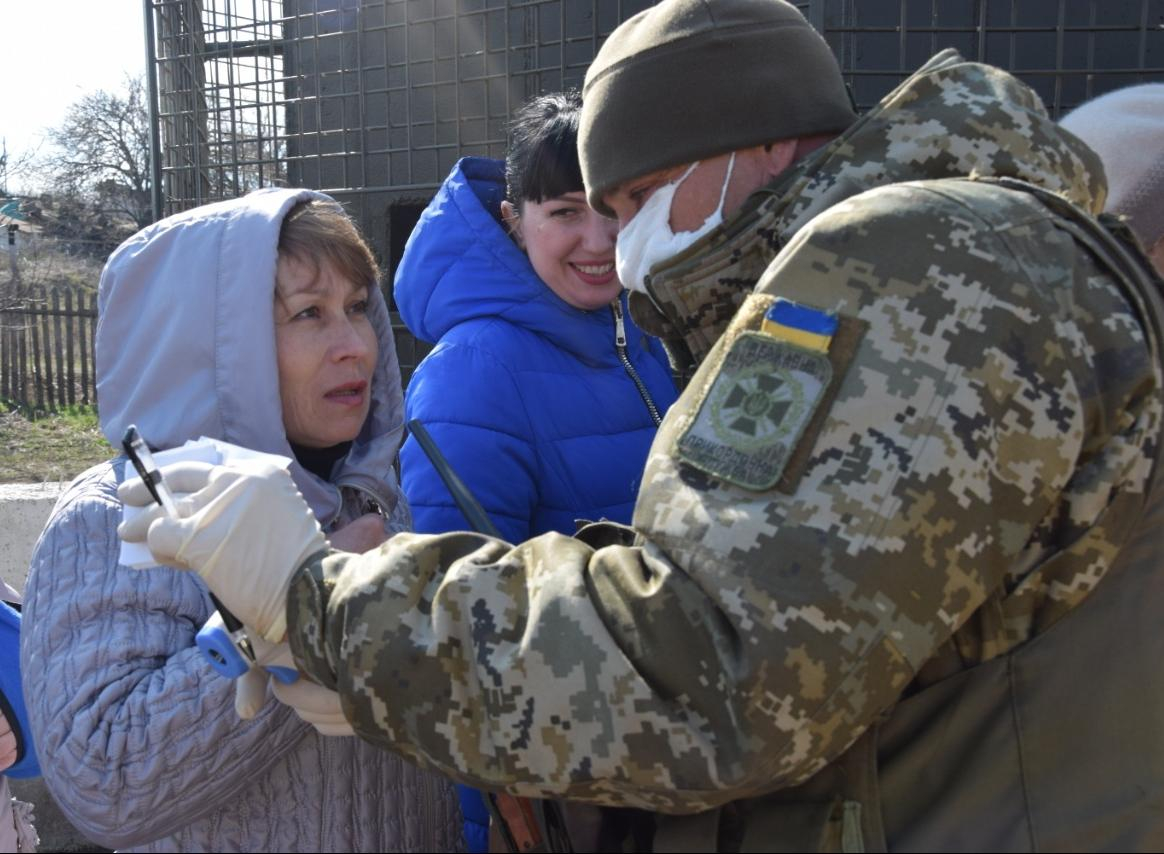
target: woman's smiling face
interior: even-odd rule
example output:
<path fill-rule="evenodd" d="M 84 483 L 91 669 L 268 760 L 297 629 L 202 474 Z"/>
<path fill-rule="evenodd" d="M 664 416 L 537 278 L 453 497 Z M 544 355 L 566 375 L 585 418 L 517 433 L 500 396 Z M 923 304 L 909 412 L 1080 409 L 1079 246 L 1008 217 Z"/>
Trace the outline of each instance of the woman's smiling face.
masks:
<path fill-rule="evenodd" d="M 539 202 L 525 201 L 518 212 L 509 202 L 503 203 L 503 212 L 519 244 L 526 252 L 535 271 L 546 285 L 565 302 L 579 309 L 592 310 L 606 305 L 617 297 L 622 287 L 615 270 L 616 222 L 599 214 L 587 204 L 584 192 L 579 190 Z"/>

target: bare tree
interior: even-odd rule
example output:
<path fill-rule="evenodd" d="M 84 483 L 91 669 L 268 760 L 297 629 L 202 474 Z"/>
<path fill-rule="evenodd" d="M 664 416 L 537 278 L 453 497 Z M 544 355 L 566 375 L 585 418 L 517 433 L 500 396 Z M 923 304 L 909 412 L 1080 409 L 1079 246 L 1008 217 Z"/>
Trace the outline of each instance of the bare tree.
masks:
<path fill-rule="evenodd" d="M 150 147 L 150 130 L 147 101 L 143 79 L 126 78 L 124 90 L 118 93 L 100 90 L 84 95 L 70 107 L 62 123 L 48 132 L 56 150 L 47 156 L 43 168 L 57 192 L 85 196 L 109 215 L 128 217 L 138 229 L 152 221 L 149 157 Z"/>

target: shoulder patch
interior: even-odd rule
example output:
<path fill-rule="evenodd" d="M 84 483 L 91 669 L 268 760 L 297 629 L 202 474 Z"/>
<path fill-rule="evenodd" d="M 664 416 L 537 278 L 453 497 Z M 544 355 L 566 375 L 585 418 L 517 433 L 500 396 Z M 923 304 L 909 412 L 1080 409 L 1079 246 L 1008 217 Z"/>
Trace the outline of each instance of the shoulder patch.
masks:
<path fill-rule="evenodd" d="M 793 491 L 812 443 L 827 414 L 828 407 L 860 341 L 864 326 L 858 319 L 842 317 L 829 345 L 810 348 L 805 343 L 772 334 L 770 325 L 762 332 L 744 332 L 735 339 L 699 404 L 694 419 L 677 441 L 676 455 L 685 462 L 709 474 L 749 490 L 763 491 L 776 487 L 788 492 Z"/>

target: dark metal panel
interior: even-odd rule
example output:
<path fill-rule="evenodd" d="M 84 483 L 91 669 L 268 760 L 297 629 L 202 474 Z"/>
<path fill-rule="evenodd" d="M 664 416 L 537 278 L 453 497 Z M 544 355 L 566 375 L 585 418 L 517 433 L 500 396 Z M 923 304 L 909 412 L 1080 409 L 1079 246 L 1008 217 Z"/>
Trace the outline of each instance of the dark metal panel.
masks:
<path fill-rule="evenodd" d="M 946 47 L 955 47 L 968 59 L 983 61 L 1010 70 L 1036 90 L 1056 118 L 1082 102 L 1109 90 L 1141 82 L 1164 80 L 1164 0 L 945 0 L 824 0 L 824 32 L 854 90 L 859 107 L 868 107 L 934 53 Z"/>

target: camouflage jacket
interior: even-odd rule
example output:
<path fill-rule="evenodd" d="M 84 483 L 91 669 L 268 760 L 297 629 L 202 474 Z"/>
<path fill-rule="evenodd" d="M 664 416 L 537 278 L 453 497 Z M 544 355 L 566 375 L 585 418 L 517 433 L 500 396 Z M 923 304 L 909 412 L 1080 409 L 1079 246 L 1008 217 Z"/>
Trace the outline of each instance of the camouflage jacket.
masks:
<path fill-rule="evenodd" d="M 597 524 L 570 538 L 554 533 L 514 546 L 474 534 L 401 535 L 365 556 L 334 553 L 300 568 L 287 603 L 290 640 L 302 668 L 337 691 L 358 734 L 462 780 L 521 794 L 688 813 L 794 786 L 821 771 L 873 725 L 890 720 L 901 697 L 1008 652 L 1063 618 L 1103 579 L 1143 507 L 1161 419 L 1160 377 L 1138 314 L 1109 273 L 1033 194 L 957 176 L 1019 177 L 1098 212 L 1105 192 L 1097 157 L 1050 121 L 1035 95 L 1006 73 L 942 53 L 852 127 L 651 280 L 655 328 L 700 366 L 665 420 L 651 451 L 631 530 Z M 778 296 L 839 325 L 815 338 L 815 352 L 791 341 L 769 313 Z"/>

